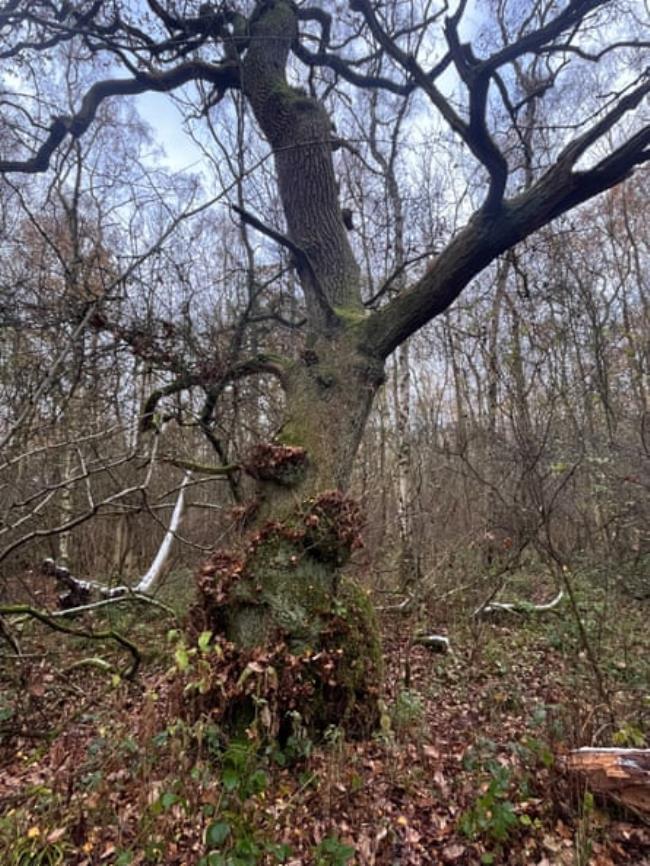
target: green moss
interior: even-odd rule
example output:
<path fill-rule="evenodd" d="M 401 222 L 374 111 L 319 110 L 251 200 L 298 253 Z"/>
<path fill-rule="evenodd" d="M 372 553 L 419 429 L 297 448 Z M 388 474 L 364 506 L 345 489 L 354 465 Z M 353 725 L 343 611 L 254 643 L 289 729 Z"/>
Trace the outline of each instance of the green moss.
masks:
<path fill-rule="evenodd" d="M 265 641 L 269 631 L 269 618 L 266 611 L 259 605 L 241 604 L 237 609 L 237 616 L 230 618 L 228 629 L 228 639 L 242 647 L 250 647 L 261 644 Z"/>
<path fill-rule="evenodd" d="M 275 438 L 278 443 L 284 445 L 302 447 L 309 451 L 308 445 L 313 433 L 309 428 L 307 424 L 304 424 L 297 420 L 292 419 L 285 422 L 282 428 Z"/>
<path fill-rule="evenodd" d="M 383 659 L 378 626 L 373 605 L 366 591 L 350 579 L 342 581 L 337 600 L 341 617 L 345 624 L 346 635 L 342 643 L 344 650 L 348 655 L 349 685 L 356 690 L 367 689 L 371 680 L 378 690 L 383 672 Z"/>
<path fill-rule="evenodd" d="M 331 676 L 316 678 L 307 721 L 311 729 L 324 730 L 332 724 L 341 727 L 352 737 L 366 737 L 376 729 L 379 719 L 379 702 L 383 671 L 383 662 L 378 628 L 372 604 L 364 590 L 355 583 L 347 579 L 342 581 L 328 626 L 321 636 L 321 648 L 337 660 Z"/>
<path fill-rule="evenodd" d="M 246 573 L 239 579 L 230 592 L 227 632 L 228 638 L 240 645 L 248 647 L 259 645 L 265 636 L 274 631 L 283 635 L 288 645 L 297 652 L 320 644 L 320 634 L 324 627 L 323 618 L 329 614 L 333 597 L 335 577 L 331 569 L 311 556 L 305 556 L 300 544 L 274 533 L 265 539 L 248 559 Z"/>
<path fill-rule="evenodd" d="M 338 491 L 329 491 L 293 510 L 283 522 L 270 522 L 251 537 L 244 560 L 240 563 L 236 579 L 222 584 L 221 601 L 211 611 L 207 628 L 224 635 L 241 650 L 243 659 L 260 646 L 275 657 L 271 663 L 277 670 L 276 685 L 259 683 L 260 689 L 270 689 L 268 700 L 282 726 L 297 708 L 307 729 L 316 735 L 331 725 L 343 726 L 350 735 L 366 736 L 375 728 L 379 718 L 378 704 L 382 675 L 382 656 L 376 619 L 368 595 L 352 581 L 342 578 L 337 563 L 339 559 L 323 549 L 323 538 L 317 545 L 313 533 L 318 530 L 340 550 L 348 553 L 356 535 L 356 505 Z M 238 694 L 235 686 L 234 706 L 225 713 L 234 721 L 250 717 L 250 694 Z M 228 578 L 231 561 L 227 558 L 223 570 Z M 219 597 L 219 584 L 214 595 Z"/>
<path fill-rule="evenodd" d="M 351 328 L 363 322 L 367 319 L 368 315 L 367 311 L 363 307 L 351 306 L 335 306 L 334 311 L 337 316 L 346 327 Z"/>
<path fill-rule="evenodd" d="M 300 726 L 308 731 L 311 737 L 317 737 L 333 726 L 343 729 L 349 737 L 362 738 L 371 735 L 378 725 L 383 665 L 375 615 L 367 594 L 351 580 L 343 580 L 339 593 L 326 612 L 318 611 L 309 621 L 310 634 L 301 635 L 302 615 L 285 600 L 282 609 L 287 627 L 293 630 L 292 635 L 278 635 L 272 641 L 273 631 L 263 631 L 268 623 L 258 620 L 256 612 L 245 606 L 240 611 L 239 634 L 250 643 L 239 664 L 232 665 L 232 659 L 227 661 L 226 669 L 232 678 L 231 683 L 237 682 L 227 706 L 223 706 L 222 679 L 215 695 L 218 710 L 227 728 L 240 734 L 256 720 L 255 705 L 262 699 L 271 707 L 277 723 L 276 732 L 281 743 L 292 733 L 298 712 Z M 253 648 L 266 636 L 267 654 L 264 661 Z M 257 669 L 252 671 L 247 663 L 250 658 L 257 659 Z M 299 623 L 295 632 L 294 615 Z"/>
<path fill-rule="evenodd" d="M 295 14 L 290 3 L 285 2 L 285 0 L 275 0 L 275 2 L 267 2 L 262 4 L 258 4 L 250 20 L 250 25 L 254 26 L 260 24 L 260 30 L 272 31 L 276 29 L 280 32 L 289 30 L 295 21 Z"/>
<path fill-rule="evenodd" d="M 277 80 L 271 85 L 270 92 L 270 96 L 292 104 L 300 110 L 317 110 L 318 106 L 313 100 L 308 97 L 303 89 L 294 87 L 290 85 L 284 80 Z"/>
<path fill-rule="evenodd" d="M 366 737 L 376 728 L 379 717 L 378 705 L 383 669 L 378 628 L 371 602 L 364 590 L 349 580 L 343 580 L 335 597 L 332 591 L 333 572 L 321 563 L 309 560 L 292 575 L 284 562 L 285 550 L 280 549 L 270 556 L 267 550 L 263 584 L 257 604 L 233 601 L 229 604 L 227 637 L 244 649 L 284 640 L 288 652 L 307 660 L 297 669 L 287 668 L 286 677 L 297 677 L 296 686 L 303 694 L 299 708 L 303 724 L 316 736 L 333 724 L 344 728 L 350 736 Z M 274 702 L 280 717 L 286 717 L 294 706 L 291 701 L 285 706 L 275 697 Z"/>

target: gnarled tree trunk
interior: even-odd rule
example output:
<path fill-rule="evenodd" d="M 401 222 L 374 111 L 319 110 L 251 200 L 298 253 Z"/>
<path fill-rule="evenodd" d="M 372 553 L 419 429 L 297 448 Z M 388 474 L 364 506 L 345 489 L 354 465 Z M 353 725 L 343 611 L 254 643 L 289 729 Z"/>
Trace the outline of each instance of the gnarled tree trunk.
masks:
<path fill-rule="evenodd" d="M 377 627 L 370 601 L 362 589 L 340 574 L 352 551 L 361 544 L 362 517 L 356 503 L 346 492 L 352 465 L 374 395 L 382 379 L 382 368 L 357 347 L 353 323 L 332 340 L 318 341 L 299 360 L 287 366 L 282 377 L 287 397 L 286 421 L 275 442 L 261 445 L 251 455 L 245 469 L 258 480 L 259 492 L 242 545 L 235 551 L 218 550 L 200 571 L 198 625 L 223 636 L 239 650 L 224 653 L 225 664 L 239 686 L 231 692 L 223 715 L 235 729 L 252 724 L 261 706 L 272 734 L 285 737 L 297 712 L 301 723 L 314 733 L 338 724 L 354 735 L 367 735 L 377 723 L 382 664 Z"/>
<path fill-rule="evenodd" d="M 377 628 L 368 597 L 348 580 L 341 580 L 341 569 L 360 540 L 361 515 L 346 492 L 354 460 L 374 396 L 384 377 L 384 360 L 367 349 L 361 329 L 366 317 L 361 298 L 358 265 L 351 250 L 339 204 L 332 158 L 332 123 L 322 104 L 287 83 L 285 68 L 297 22 L 295 6 L 283 0 L 273 0 L 260 6 L 249 22 L 250 42 L 242 64 L 242 89 L 274 153 L 278 186 L 289 231 L 284 243 L 292 249 L 306 302 L 308 320 L 306 348 L 297 360 L 276 362 L 276 370 L 286 395 L 286 419 L 276 441 L 260 446 L 251 457 L 246 470 L 259 481 L 259 495 L 252 523 L 238 551 L 217 551 L 199 574 L 202 612 L 198 620 L 239 648 L 237 660 L 225 654 L 238 673 L 239 688 L 230 694 L 226 714 L 235 726 L 249 723 L 261 706 L 274 733 L 286 731 L 287 718 L 298 711 L 307 728 L 322 730 L 333 723 L 364 735 L 376 724 L 381 662 Z M 258 229 L 259 221 L 243 213 Z"/>

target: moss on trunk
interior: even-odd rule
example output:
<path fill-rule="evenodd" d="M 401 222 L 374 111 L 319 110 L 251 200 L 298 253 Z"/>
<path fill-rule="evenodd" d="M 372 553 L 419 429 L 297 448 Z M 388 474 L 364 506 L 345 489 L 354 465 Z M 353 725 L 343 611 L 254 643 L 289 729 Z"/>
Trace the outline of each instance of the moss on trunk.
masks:
<path fill-rule="evenodd" d="M 367 736 L 377 724 L 382 665 L 377 625 L 368 596 L 341 573 L 353 550 L 361 544 L 362 519 L 357 503 L 344 492 L 373 397 L 383 378 L 383 366 L 358 348 L 352 332 L 357 325 L 344 326 L 336 339 L 314 339 L 298 359 L 286 366 L 283 382 L 286 397 L 285 422 L 274 442 L 256 446 L 242 466 L 259 483 L 254 508 L 241 509 L 241 521 L 249 521 L 249 529 L 236 551 L 217 551 L 202 568 L 198 580 L 200 601 L 193 613 L 194 629 L 212 631 L 220 642 L 220 652 L 215 654 L 214 687 L 205 692 L 206 708 L 237 730 L 261 722 L 271 736 L 286 736 L 295 713 L 313 735 L 332 725 L 340 725 L 351 735 Z"/>
<path fill-rule="evenodd" d="M 209 629 L 223 640 L 228 650 L 215 657 L 215 688 L 211 708 L 236 730 L 254 723 L 261 707 L 266 726 L 275 736 L 286 736 L 297 712 L 303 725 L 313 734 L 322 733 L 329 725 L 340 725 L 352 736 L 367 736 L 377 724 L 382 662 L 377 625 L 368 595 L 353 582 L 341 577 L 340 569 L 360 540 L 360 516 L 356 503 L 339 491 L 331 491 L 302 503 L 284 522 L 270 521 L 248 536 L 241 552 L 218 552 L 203 566 L 198 579 L 201 600 L 193 615 L 196 630 Z"/>

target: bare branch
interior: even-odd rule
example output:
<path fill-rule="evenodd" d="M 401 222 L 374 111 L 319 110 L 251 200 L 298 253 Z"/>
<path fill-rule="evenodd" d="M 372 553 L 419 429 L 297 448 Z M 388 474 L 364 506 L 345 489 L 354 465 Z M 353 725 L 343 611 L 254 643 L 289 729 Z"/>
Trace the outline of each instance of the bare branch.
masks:
<path fill-rule="evenodd" d="M 239 464 L 234 464 L 217 466 L 210 464 L 204 464 L 178 457 L 170 456 L 162 456 L 159 462 L 167 464 L 199 474 L 225 478 L 228 474 L 240 471 L 243 467 Z"/>
<path fill-rule="evenodd" d="M 141 74 L 134 78 L 105 80 L 94 84 L 83 98 L 81 107 L 75 115 L 56 118 L 51 126 L 47 137 L 32 158 L 24 160 L 0 160 L 0 173 L 39 173 L 48 170 L 51 157 L 67 136 L 78 139 L 91 124 L 101 103 L 109 97 L 118 96 L 131 96 L 153 91 L 158 92 L 168 92 L 192 81 L 207 81 L 224 89 L 239 87 L 238 65 L 227 62 L 218 67 L 201 61 L 191 61 L 165 72 Z"/>
<path fill-rule="evenodd" d="M 290 250 L 294 255 L 299 270 L 306 271 L 314 287 L 317 300 L 330 327 L 335 328 L 338 323 L 338 320 L 317 275 L 316 270 L 309 256 L 301 247 L 289 238 L 273 228 L 268 226 L 243 208 L 233 204 L 232 209 L 247 223 L 279 244 Z"/>
<path fill-rule="evenodd" d="M 558 158 L 558 165 L 573 167 L 577 161 L 588 149 L 592 145 L 610 131 L 623 116 L 636 108 L 650 92 L 650 70 L 646 70 L 642 77 L 642 82 L 623 97 L 602 118 L 583 134 L 571 142 L 563 149 Z M 632 146 L 633 150 L 638 146 L 636 142 Z M 648 127 L 645 130 L 647 134 Z"/>
<path fill-rule="evenodd" d="M 527 34 L 479 63 L 478 68 L 479 73 L 491 73 L 503 65 L 513 61 L 525 54 L 538 52 L 568 30 L 577 26 L 592 12 L 599 8 L 609 5 L 612 0 L 571 0 L 564 10 L 544 26 Z"/>
<path fill-rule="evenodd" d="M 131 665 L 120 674 L 127 679 L 134 679 L 141 662 L 141 655 L 136 645 L 121 634 L 113 629 L 99 632 L 77 629 L 61 624 L 54 619 L 49 614 L 27 605 L 1 605 L 0 610 L 0 616 L 27 616 L 37 620 L 55 631 L 76 637 L 92 640 L 113 640 L 119 644 L 128 651 L 132 658 Z"/>

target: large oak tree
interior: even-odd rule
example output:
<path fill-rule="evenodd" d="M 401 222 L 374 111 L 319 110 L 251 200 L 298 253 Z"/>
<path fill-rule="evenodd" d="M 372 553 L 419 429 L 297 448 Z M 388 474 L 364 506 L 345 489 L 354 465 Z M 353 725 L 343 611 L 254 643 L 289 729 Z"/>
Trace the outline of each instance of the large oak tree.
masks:
<path fill-rule="evenodd" d="M 107 58 L 115 77 L 95 80 L 73 115 L 60 115 L 29 129 L 30 111 L 12 109 L 6 119 L 1 173 L 43 173 L 68 141 L 85 135 L 104 99 L 199 86 L 205 114 L 219 112 L 228 92 L 238 92 L 273 154 L 277 187 L 287 225 L 269 225 L 239 206 L 239 218 L 290 252 L 304 298 L 306 317 L 304 347 L 291 359 L 263 353 L 228 366 L 208 365 L 153 395 L 146 408 L 150 416 L 163 396 L 201 383 L 215 394 L 233 379 L 260 374 L 276 376 L 285 394 L 285 419 L 276 439 L 253 453 L 246 469 L 259 482 L 260 494 L 248 536 L 239 552 L 218 551 L 201 572 L 199 582 L 206 623 L 242 646 L 286 647 L 303 661 L 296 681 L 304 689 L 303 716 L 317 725 L 339 720 L 365 731 L 375 720 L 379 669 L 372 617 L 358 591 L 339 579 L 339 571 L 358 539 L 358 512 L 346 494 L 355 455 L 389 355 L 413 334 L 446 310 L 477 274 L 527 236 L 573 208 L 626 179 L 650 157 L 647 99 L 650 89 L 647 28 L 637 15 L 642 4 L 615 0 L 551 0 L 435 3 L 351 2 L 271 0 L 200 3 L 193 0 L 8 0 L 0 10 L 1 59 L 19 72 L 61 45 L 77 45 L 80 58 Z M 319 94 L 338 89 L 389 93 L 393 101 L 419 99 L 418 123 L 433 134 L 446 126 L 474 162 L 483 183 L 481 203 L 441 250 L 438 238 L 430 239 L 438 254 L 410 282 L 401 274 L 401 292 L 370 307 L 363 302 L 361 270 L 349 239 L 350 218 L 341 208 L 333 154 L 344 145 Z M 594 69 L 599 70 L 601 95 L 586 94 L 569 108 L 553 95 L 569 79 L 574 99 Z M 477 22 L 490 36 L 466 41 Z"/>

